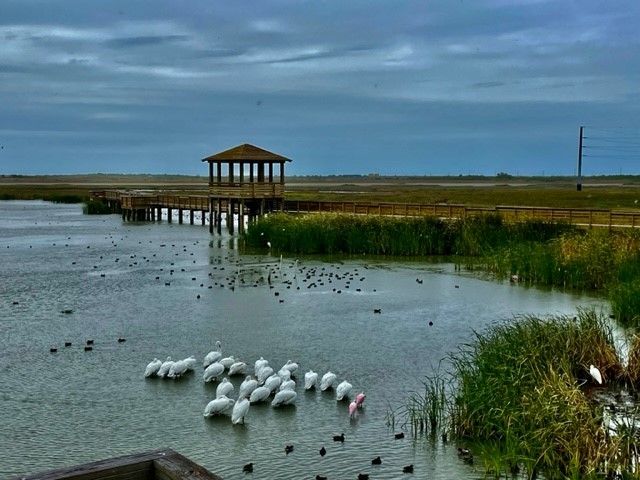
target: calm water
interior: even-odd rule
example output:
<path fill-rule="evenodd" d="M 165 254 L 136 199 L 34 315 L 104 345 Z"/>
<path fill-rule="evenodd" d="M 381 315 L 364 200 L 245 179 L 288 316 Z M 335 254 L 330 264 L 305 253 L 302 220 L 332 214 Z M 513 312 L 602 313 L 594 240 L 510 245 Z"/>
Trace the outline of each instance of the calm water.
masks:
<path fill-rule="evenodd" d="M 237 261 L 243 264 L 278 260 L 268 255 L 242 255 L 229 237 L 210 236 L 207 227 L 163 223 L 149 224 L 123 223 L 119 216 L 84 216 L 79 206 L 17 201 L 0 203 L 0 361 L 0 477 L 6 478 L 115 456 L 169 447 L 185 455 L 226 479 L 248 478 L 241 466 L 251 461 L 256 466 L 251 478 L 312 479 L 319 473 L 333 479 L 356 479 L 359 472 L 370 473 L 372 478 L 403 478 L 402 465 L 415 464 L 416 479 L 482 478 L 482 474 L 456 457 L 457 444 L 432 444 L 427 440 L 396 439 L 384 420 L 389 408 L 398 408 L 439 360 L 488 324 L 523 313 L 574 313 L 577 306 L 601 305 L 601 300 L 557 292 L 549 292 L 482 279 L 456 272 L 451 264 L 415 263 L 362 258 L 333 261 L 318 259 L 284 259 L 281 276 L 268 285 L 264 273 L 242 273 L 232 290 Z M 204 406 L 215 397 L 215 385 L 202 382 L 202 360 L 218 339 L 222 342 L 224 356 L 235 355 L 251 365 L 262 355 L 277 370 L 290 358 L 299 363 L 296 407 L 274 409 L 268 404 L 251 406 L 245 425 L 232 425 L 228 417 L 203 419 Z M 321 375 L 329 369 L 368 395 L 356 421 L 349 420 L 346 402 L 336 402 L 333 393 L 303 391 L 303 373 L 311 368 Z M 144 368 L 153 357 L 179 359 L 191 355 L 198 359 L 197 372 L 178 380 L 144 379 Z M 334 443 L 331 436 L 345 432 L 345 444 Z M 85 340 L 94 339 L 93 352 L 84 352 Z M 232 377 L 236 394 L 244 376 Z M 286 443 L 296 446 L 292 455 L 283 453 Z M 370 460 L 379 454 L 383 465 L 372 466 Z M 329 453 L 322 459 L 317 452 L 324 445 Z"/>

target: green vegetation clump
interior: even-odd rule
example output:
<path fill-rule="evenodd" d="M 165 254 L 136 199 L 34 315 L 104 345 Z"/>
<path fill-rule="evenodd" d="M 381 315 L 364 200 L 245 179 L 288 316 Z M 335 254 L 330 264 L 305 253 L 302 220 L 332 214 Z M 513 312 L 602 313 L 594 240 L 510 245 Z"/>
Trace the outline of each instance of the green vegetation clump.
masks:
<path fill-rule="evenodd" d="M 448 357 L 452 370 L 446 375 L 440 372 L 425 381 L 425 394 L 409 397 L 404 413 L 415 434 L 441 425 L 439 432 L 473 444 L 473 448 L 484 461 L 486 470 L 498 476 L 523 470 L 530 479 L 542 473 L 546 479 L 602 478 L 618 469 L 627 475 L 634 459 L 620 445 L 626 440 L 623 435 L 612 436 L 603 428 L 603 408 L 589 398 L 589 390 L 595 383 L 589 373 L 590 365 L 598 365 L 605 383 L 621 381 L 626 374 L 614 346 L 612 331 L 606 318 L 591 311 L 579 311 L 578 316 L 559 316 L 547 318 L 524 316 L 507 323 L 493 325 Z"/>
<path fill-rule="evenodd" d="M 83 210 L 83 214 L 108 214 L 112 213 L 111 208 L 105 203 L 99 200 L 91 200 L 84 203 Z"/>
<path fill-rule="evenodd" d="M 500 278 L 509 278 L 521 283 L 585 290 L 600 291 L 610 296 L 613 314 L 623 326 L 640 326 L 640 231 L 582 230 L 569 224 L 537 220 L 508 222 L 497 214 L 488 214 L 451 221 L 428 216 L 418 217 L 388 217 L 340 214 L 314 214 L 304 215 L 272 214 L 251 225 L 244 236 L 247 247 L 266 247 L 267 241 L 275 251 L 297 254 L 330 254 L 412 256 L 452 256 L 456 262 L 465 264 L 469 268 L 480 266 Z"/>

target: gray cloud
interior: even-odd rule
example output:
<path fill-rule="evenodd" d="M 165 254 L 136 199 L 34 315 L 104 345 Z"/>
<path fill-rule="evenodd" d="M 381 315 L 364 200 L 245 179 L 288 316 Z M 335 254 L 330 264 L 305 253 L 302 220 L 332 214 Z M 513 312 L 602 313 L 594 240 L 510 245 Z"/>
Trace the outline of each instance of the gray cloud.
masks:
<path fill-rule="evenodd" d="M 379 172 L 394 173 L 493 173 L 517 168 L 520 173 L 572 172 L 578 125 L 613 122 L 632 125 L 640 116 L 639 2 L 622 0 L 614 8 L 599 1 L 491 0 L 441 2 L 368 0 L 311 2 L 268 0 L 233 3 L 196 0 L 179 6 L 170 0 L 111 1 L 99 8 L 83 0 L 39 0 L 37 10 L 18 0 L 4 0 L 0 20 L 0 139 L 5 147 L 0 155 L 0 170 L 10 173 L 45 173 L 54 164 L 40 159 L 56 157 L 57 169 L 92 171 L 104 170 L 103 158 L 114 171 L 157 171 L 158 166 L 197 174 L 201 164 L 185 162 L 243 142 L 255 143 L 294 158 L 290 171 L 302 173 Z"/>

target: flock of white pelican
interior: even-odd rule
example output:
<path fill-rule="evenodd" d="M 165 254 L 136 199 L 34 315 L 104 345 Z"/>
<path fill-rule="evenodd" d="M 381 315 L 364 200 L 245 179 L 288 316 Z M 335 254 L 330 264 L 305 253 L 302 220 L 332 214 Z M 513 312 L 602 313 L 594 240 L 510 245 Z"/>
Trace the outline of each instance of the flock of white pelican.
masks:
<path fill-rule="evenodd" d="M 216 389 L 216 397 L 205 406 L 203 414 L 206 417 L 231 414 L 232 424 L 243 424 L 251 405 L 271 399 L 271 406 L 277 407 L 295 404 L 297 397 L 295 375 L 299 367 L 296 362 L 289 360 L 276 372 L 263 357 L 255 361 L 253 368 L 254 374 L 246 376 L 248 365 L 234 356 L 223 357 L 221 341 L 217 341 L 215 349 L 206 354 L 203 361 L 203 382 L 219 382 Z M 304 374 L 304 390 L 311 390 L 319 387 L 322 392 L 335 389 L 336 401 L 348 401 L 354 387 L 346 379 L 339 383 L 335 373 L 328 371 L 321 377 L 318 384 L 319 374 L 311 369 Z M 174 361 L 169 357 L 163 362 L 155 357 L 145 368 L 145 377 L 178 378 L 195 370 L 197 360 L 193 355 L 185 359 Z M 366 395 L 362 391 L 354 396 L 349 405 L 349 414 L 352 419 L 356 417 L 358 408 L 362 407 Z M 230 397 L 236 389 L 228 377 L 236 375 L 246 375 L 238 390 L 237 401 Z"/>

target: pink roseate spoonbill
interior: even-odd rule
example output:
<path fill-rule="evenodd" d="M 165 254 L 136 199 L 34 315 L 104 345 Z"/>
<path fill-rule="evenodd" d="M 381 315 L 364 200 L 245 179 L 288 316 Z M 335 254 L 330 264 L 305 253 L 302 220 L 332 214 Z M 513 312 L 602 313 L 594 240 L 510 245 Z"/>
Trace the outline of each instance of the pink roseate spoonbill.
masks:
<path fill-rule="evenodd" d="M 365 399 L 366 399 L 366 396 L 364 392 L 359 392 L 361 393 L 357 394 L 355 400 L 357 407 L 361 408 Z"/>
<path fill-rule="evenodd" d="M 589 372 L 592 377 L 598 384 L 602 384 L 603 382 L 601 373 L 598 368 L 593 365 L 590 365 L 590 369 Z"/>
<path fill-rule="evenodd" d="M 355 419 L 356 417 L 357 408 L 357 404 L 355 400 L 350 403 L 348 408 L 350 417 L 351 419 Z"/>

